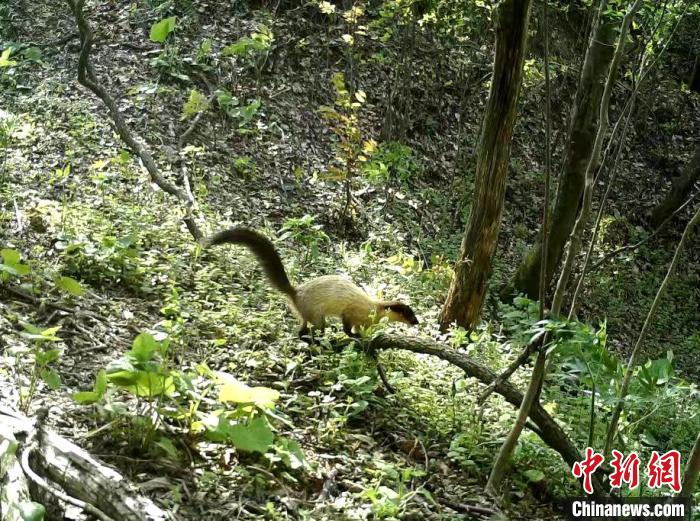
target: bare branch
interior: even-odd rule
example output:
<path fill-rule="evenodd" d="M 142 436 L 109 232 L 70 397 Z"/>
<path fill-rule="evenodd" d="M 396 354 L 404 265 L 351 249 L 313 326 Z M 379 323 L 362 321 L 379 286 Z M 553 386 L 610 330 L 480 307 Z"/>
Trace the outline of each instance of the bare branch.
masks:
<path fill-rule="evenodd" d="M 133 153 L 140 158 L 152 181 L 163 191 L 177 198 L 185 206 L 186 214 L 183 220 L 192 236 L 198 241 L 204 236 L 196 223 L 192 214 L 193 201 L 191 201 L 185 191 L 181 190 L 171 183 L 162 175 L 151 154 L 134 136 L 128 126 L 115 101 L 103 86 L 98 82 L 90 61 L 90 54 L 93 43 L 93 35 L 92 30 L 83 13 L 84 0 L 66 0 L 72 11 L 80 32 L 81 48 L 78 65 L 78 81 L 95 94 L 106 106 L 119 136 Z"/>
<path fill-rule="evenodd" d="M 677 264 L 685 243 L 695 227 L 700 221 L 700 208 L 699 206 L 694 215 L 686 226 L 677 246 L 666 275 L 659 287 L 653 302 L 650 308 L 629 359 L 620 390 L 618 401 L 612 415 L 606 435 L 605 449 L 604 452 L 606 456 L 610 453 L 611 448 L 617 433 L 617 428 L 619 420 L 629 388 L 634 370 L 640 350 L 641 345 L 651 324 L 661 299 L 668 285 Z"/>
<path fill-rule="evenodd" d="M 430 339 L 414 337 L 410 337 L 380 333 L 370 341 L 369 348 L 378 350 L 387 349 L 401 349 L 413 352 L 432 355 L 449 362 L 463 370 L 467 376 L 475 378 L 485 384 L 489 384 L 497 380 L 497 375 L 465 354 L 459 352 L 452 348 L 441 345 Z M 560 454 L 562 458 L 570 467 L 582 458 L 581 454 L 565 432 L 546 410 L 538 403 L 534 403 L 530 411 L 529 417 L 535 424 L 544 443 Z M 511 382 L 503 382 L 496 385 L 494 390 L 515 407 L 520 407 L 523 400 L 523 394 Z M 605 495 L 605 488 L 599 477 L 593 474 L 595 495 L 601 496 Z"/>

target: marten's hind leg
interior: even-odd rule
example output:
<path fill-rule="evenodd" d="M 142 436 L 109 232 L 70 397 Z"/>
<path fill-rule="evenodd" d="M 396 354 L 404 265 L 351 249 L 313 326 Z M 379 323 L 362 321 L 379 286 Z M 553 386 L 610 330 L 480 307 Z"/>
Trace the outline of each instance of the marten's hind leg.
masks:
<path fill-rule="evenodd" d="M 308 344 L 312 344 L 314 342 L 313 335 L 311 334 L 309 326 L 307 321 L 302 319 L 302 323 L 298 332 L 298 335 L 300 339 Z"/>

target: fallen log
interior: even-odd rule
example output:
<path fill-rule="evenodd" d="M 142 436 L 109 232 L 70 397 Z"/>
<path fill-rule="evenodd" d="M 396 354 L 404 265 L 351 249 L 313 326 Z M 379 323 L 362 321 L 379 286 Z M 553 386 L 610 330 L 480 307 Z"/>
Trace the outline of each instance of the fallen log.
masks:
<path fill-rule="evenodd" d="M 518 409 L 523 399 L 523 394 L 509 381 L 498 380 L 498 375 L 486 367 L 473 360 L 468 356 L 454 349 L 440 345 L 432 339 L 394 335 L 381 332 L 370 341 L 369 346 L 371 350 L 400 349 L 418 353 L 429 354 L 449 362 L 463 370 L 467 376 L 475 378 L 487 385 L 495 382 L 494 391 L 502 396 Z M 571 467 L 577 462 L 583 460 L 583 456 L 561 427 L 547 411 L 538 403 L 533 403 L 529 416 L 538 428 L 537 434 L 548 446 L 560 454 L 563 460 Z M 606 489 L 599 477 L 594 474 L 593 479 L 594 495 L 604 497 Z"/>
<path fill-rule="evenodd" d="M 118 472 L 93 457 L 87 452 L 65 438 L 44 428 L 36 418 L 29 418 L 7 408 L 0 408 L 0 521 L 13 521 L 23 519 L 22 510 L 40 506 L 48 494 L 64 509 L 77 507 L 94 517 L 104 520 L 145 521 L 159 521 L 169 519 L 169 515 L 149 499 L 139 494 L 136 487 Z"/>

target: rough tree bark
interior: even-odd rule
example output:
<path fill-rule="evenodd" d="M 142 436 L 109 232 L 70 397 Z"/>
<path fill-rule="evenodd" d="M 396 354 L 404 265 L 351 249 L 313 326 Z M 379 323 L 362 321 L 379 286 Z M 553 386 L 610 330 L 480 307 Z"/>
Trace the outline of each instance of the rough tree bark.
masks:
<path fill-rule="evenodd" d="M 659 226 L 665 220 L 677 209 L 682 205 L 689 196 L 692 190 L 694 185 L 700 181 L 700 142 L 698 142 L 694 155 L 686 165 L 681 174 L 672 180 L 671 189 L 658 206 L 654 210 L 651 217 L 651 224 L 655 227 Z"/>
<path fill-rule="evenodd" d="M 573 109 L 565 162 L 561 173 L 552 217 L 552 221 L 547 248 L 547 263 L 546 284 L 549 285 L 561 261 L 565 245 L 572 230 L 578 213 L 585 180 L 585 173 L 592 154 L 594 141 L 599 119 L 599 108 L 604 88 L 605 79 L 612 59 L 617 28 L 615 22 L 607 17 L 600 15 L 605 11 L 607 2 L 602 0 L 598 10 L 585 56 Z M 505 289 L 505 296 L 515 291 L 524 293 L 533 299 L 537 297 L 543 249 L 541 233 L 535 243 L 526 255 L 515 276 L 511 287 Z"/>
<path fill-rule="evenodd" d="M 623 56 L 628 32 L 636 13 L 642 7 L 642 0 L 634 0 L 624 17 L 620 26 L 619 35 L 605 84 L 603 94 L 600 101 L 598 126 L 590 159 L 586 169 L 581 209 L 573 227 L 563 266 L 557 284 L 552 303 L 553 316 L 558 316 L 571 276 L 575 260 L 580 250 L 584 231 L 587 225 L 591 209 L 596 170 L 599 164 L 603 141 L 608 130 L 609 118 L 608 111 L 613 88 L 616 82 L 619 66 Z"/>
<path fill-rule="evenodd" d="M 64 438 L 43 428 L 40 421 L 25 417 L 13 411 L 2 408 L 0 412 L 0 517 L 3 521 L 21 519 L 19 511 L 33 501 L 40 505 L 55 504 L 62 510 L 69 506 L 80 508 L 91 516 L 102 520 L 147 521 L 162 521 L 170 518 L 167 512 L 159 508 L 149 499 L 140 495 L 134 485 L 130 483 L 120 474 Z M 58 511 L 54 517 L 62 517 Z"/>
<path fill-rule="evenodd" d="M 491 261 L 496 248 L 500 227 L 513 129 L 522 77 L 523 64 L 526 51 L 527 31 L 531 0 L 505 0 L 496 10 L 496 38 L 493 76 L 477 154 L 474 201 L 468 225 L 463 238 L 460 257 L 455 267 L 455 273 L 440 318 L 441 329 L 446 329 L 454 322 L 467 328 L 472 328 L 479 318 L 490 273 Z"/>
<path fill-rule="evenodd" d="M 689 88 L 696 92 L 700 92 L 700 54 L 695 59 L 694 66 L 690 76 L 689 83 Z"/>

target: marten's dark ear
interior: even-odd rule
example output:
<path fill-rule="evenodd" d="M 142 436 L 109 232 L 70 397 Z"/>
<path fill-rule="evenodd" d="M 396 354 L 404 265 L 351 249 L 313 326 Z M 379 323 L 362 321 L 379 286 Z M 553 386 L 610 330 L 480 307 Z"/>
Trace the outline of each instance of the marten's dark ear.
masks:
<path fill-rule="evenodd" d="M 404 318 L 405 322 L 409 324 L 416 325 L 419 323 L 417 318 L 411 307 L 406 304 L 396 302 L 398 303 L 392 303 L 387 306 L 388 309 L 400 315 Z"/>

